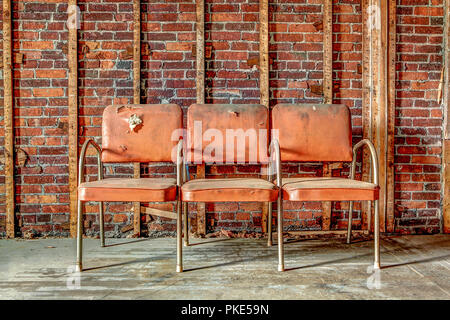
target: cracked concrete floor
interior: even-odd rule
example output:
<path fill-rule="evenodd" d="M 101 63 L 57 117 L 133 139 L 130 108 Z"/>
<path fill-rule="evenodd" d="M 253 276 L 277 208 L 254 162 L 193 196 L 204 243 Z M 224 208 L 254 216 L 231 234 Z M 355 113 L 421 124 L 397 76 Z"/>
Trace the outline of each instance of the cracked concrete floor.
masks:
<path fill-rule="evenodd" d="M 97 239 L 84 239 L 84 267 L 88 269 L 82 272 L 77 289 L 77 274 L 71 273 L 71 267 L 74 263 L 76 248 L 74 239 L 0 240 L 0 299 L 7 299 L 450 299 L 450 235 L 382 237 L 380 288 L 369 289 L 367 285 L 369 276 L 368 267 L 372 265 L 373 241 L 362 241 L 347 245 L 342 238 L 322 240 L 302 240 L 285 245 L 287 271 L 283 273 L 277 271 L 277 246 L 268 248 L 264 239 L 196 239 L 192 241 L 203 244 L 183 248 L 185 273 L 175 273 L 175 238 L 151 239 L 107 239 L 107 247 L 101 248 Z"/>

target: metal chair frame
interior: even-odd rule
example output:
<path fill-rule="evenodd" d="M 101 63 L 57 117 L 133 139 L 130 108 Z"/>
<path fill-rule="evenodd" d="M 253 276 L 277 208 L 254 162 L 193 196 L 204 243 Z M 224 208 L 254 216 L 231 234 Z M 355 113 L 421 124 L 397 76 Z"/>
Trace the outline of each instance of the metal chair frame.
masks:
<path fill-rule="evenodd" d="M 274 140 L 274 147 L 278 149 L 278 158 L 276 159 L 277 171 L 277 183 L 280 187 L 280 191 L 279 195 L 277 208 L 278 212 L 277 218 L 278 226 L 277 230 L 278 242 L 278 253 L 279 257 L 278 266 L 278 271 L 285 271 L 284 256 L 283 227 L 283 221 L 282 202 L 283 198 L 282 185 L 282 180 L 280 170 L 281 162 L 279 158 L 279 145 L 278 141 Z M 350 174 L 350 179 L 354 179 L 356 168 L 356 157 L 358 149 L 364 145 L 368 147 L 371 155 L 372 173 L 372 180 L 374 184 L 378 185 L 379 180 L 378 171 L 378 158 L 376 150 L 371 141 L 367 139 L 363 139 L 353 147 L 353 156 Z M 374 212 L 375 216 L 374 221 L 374 269 L 380 269 L 380 252 L 379 207 L 378 200 L 374 200 Z M 350 201 L 347 236 L 347 243 L 350 243 L 351 239 L 351 224 L 353 209 L 353 201 Z M 272 230 L 271 222 L 272 213 L 270 210 L 269 215 L 269 236 L 268 245 L 271 247 L 272 243 L 271 228 Z M 369 212 L 368 222 L 369 230 L 370 232 L 371 220 L 371 213 Z"/>
<path fill-rule="evenodd" d="M 275 170 L 277 182 L 276 184 L 279 190 L 279 196 L 277 200 L 278 210 L 281 210 L 281 206 L 282 204 L 280 199 L 281 189 L 281 177 L 280 154 L 279 145 L 277 140 L 272 140 L 269 146 L 269 159 L 267 177 L 267 181 L 272 181 L 273 159 L 275 156 Z M 188 230 L 189 226 L 188 221 L 188 210 L 187 208 L 188 202 L 181 201 L 183 202 L 183 212 L 185 224 L 184 225 L 184 246 L 189 246 L 189 239 Z M 272 246 L 272 222 L 271 224 L 272 216 L 272 204 L 273 203 L 269 202 L 268 233 L 268 246 Z M 186 169 L 183 170 L 184 183 L 187 180 Z M 282 220 L 278 214 L 278 223 L 282 225 Z M 183 168 L 187 167 L 184 164 Z"/>
<path fill-rule="evenodd" d="M 183 140 L 179 139 L 177 147 L 176 178 L 177 182 L 177 253 L 177 261 L 176 272 L 182 272 L 183 268 L 182 263 L 182 208 L 180 199 L 181 185 L 184 183 L 185 175 L 182 175 L 183 155 Z M 84 182 L 84 173 L 87 148 L 91 145 L 94 147 L 97 153 L 98 180 L 103 180 L 103 165 L 101 158 L 102 149 L 94 140 L 89 139 L 84 142 L 81 150 L 78 170 L 79 174 L 78 179 L 78 186 Z M 77 257 L 76 268 L 80 273 L 83 269 L 82 259 L 83 243 L 83 206 L 82 202 L 88 202 L 78 199 L 77 234 Z M 105 247 L 104 226 L 104 221 L 103 202 L 99 202 L 99 211 L 100 233 L 101 247 Z"/>

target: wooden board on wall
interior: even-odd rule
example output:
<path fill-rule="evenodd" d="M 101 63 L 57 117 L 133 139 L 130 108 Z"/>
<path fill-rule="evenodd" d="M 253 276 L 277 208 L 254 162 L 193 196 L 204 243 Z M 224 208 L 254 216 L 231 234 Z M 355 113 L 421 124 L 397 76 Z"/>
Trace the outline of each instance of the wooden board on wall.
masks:
<path fill-rule="evenodd" d="M 362 96 L 363 94 L 362 103 L 362 124 L 363 138 L 366 139 L 372 140 L 372 131 L 371 133 L 372 121 L 370 103 L 371 79 L 370 59 L 371 49 L 371 37 L 370 33 L 368 12 L 371 2 L 370 0 L 362 0 L 361 4 L 362 6 L 362 25 L 363 29 L 362 50 Z M 368 150 L 364 148 L 362 159 L 362 180 L 369 181 L 371 169 L 370 168 L 370 155 Z M 368 220 L 369 213 L 371 209 L 367 201 L 363 201 L 361 206 L 362 210 L 362 229 L 369 229 Z"/>
<path fill-rule="evenodd" d="M 77 169 L 78 147 L 78 67 L 77 44 L 77 28 L 76 23 L 69 26 L 68 51 L 68 65 L 69 69 L 68 90 L 68 123 L 69 165 L 69 181 L 70 203 L 70 232 L 72 237 L 75 237 L 77 233 L 77 193 L 78 173 Z M 69 0 L 68 4 L 71 9 L 69 16 L 75 19 L 77 13 L 76 8 L 77 0 Z"/>
<path fill-rule="evenodd" d="M 265 106 L 269 108 L 269 32 L 268 30 L 269 26 L 268 0 L 260 0 L 259 5 L 260 10 L 259 14 L 260 24 L 259 37 L 260 35 L 259 46 L 259 56 L 260 88 L 260 103 Z"/>
<path fill-rule="evenodd" d="M 442 159 L 443 166 L 442 170 L 443 174 L 443 201 L 441 229 L 442 233 L 450 233 L 450 47 L 450 0 L 446 0 L 445 4 L 445 32 L 444 43 L 446 49 L 444 53 L 445 68 L 442 70 L 445 72 L 444 91 L 444 97 L 443 101 L 444 109 L 444 128 L 443 155 L 443 161 Z"/>
<path fill-rule="evenodd" d="M 140 66 L 141 54 L 141 44 L 140 40 L 141 34 L 140 3 L 140 0 L 133 0 L 133 68 L 133 104 L 140 104 L 140 78 L 141 78 L 140 74 L 141 70 Z M 141 214 L 141 206 L 139 202 L 133 202 L 133 229 L 135 235 L 140 236 L 141 226 L 140 222 Z M 134 163 L 134 173 L 133 177 L 137 179 L 140 178 L 140 170 L 141 166 L 140 163 Z"/>
<path fill-rule="evenodd" d="M 332 79 L 332 63 L 333 59 L 332 40 L 332 5 L 333 7 L 332 1 L 324 1 L 323 8 L 323 86 L 323 96 L 325 104 L 330 104 L 333 102 Z M 332 202 L 326 201 L 322 203 L 322 230 L 330 230 L 331 222 Z M 323 176 L 331 177 L 332 173 L 332 163 L 325 163 L 323 166 Z"/>
<path fill-rule="evenodd" d="M 394 193 L 395 187 L 394 160 L 395 154 L 395 119 L 396 83 L 396 10 L 396 0 L 389 0 L 388 15 L 388 34 L 387 75 L 388 94 L 387 99 L 387 143 L 386 176 L 386 232 L 394 232 L 395 226 L 394 208 L 395 202 Z"/>
<path fill-rule="evenodd" d="M 259 64 L 260 86 L 260 104 L 264 105 L 269 108 L 270 97 L 269 78 L 269 8 L 269 0 L 259 0 L 259 17 L 260 21 L 259 26 Z M 263 233 L 267 232 L 268 223 L 273 223 L 270 221 L 268 221 L 268 217 L 269 203 L 262 203 L 262 213 L 261 224 Z"/>
<path fill-rule="evenodd" d="M 376 10 L 372 10 L 372 14 L 378 14 L 380 21 L 378 25 L 378 17 L 375 21 L 372 30 L 372 84 L 372 97 L 371 101 L 372 117 L 372 140 L 378 154 L 379 166 L 379 179 L 380 189 L 379 193 L 380 223 L 381 230 L 384 231 L 385 215 L 386 177 L 386 125 L 386 93 L 385 89 L 386 83 L 386 53 L 384 49 L 387 47 L 386 38 L 386 30 L 385 1 L 379 0 L 373 0 L 373 5 Z"/>
<path fill-rule="evenodd" d="M 393 231 L 394 227 L 394 197 L 393 193 L 394 181 L 393 163 L 394 159 L 394 143 L 395 97 L 395 1 L 369 0 L 362 0 L 363 28 L 363 137 L 372 141 L 378 154 L 379 164 L 379 174 L 380 194 L 379 198 L 380 218 L 380 225 L 381 231 Z M 363 157 L 363 179 L 367 181 L 371 174 L 369 152 L 365 149 Z M 366 227 L 368 209 L 367 202 L 363 204 L 363 227 Z"/>
<path fill-rule="evenodd" d="M 4 152 L 5 176 L 6 210 L 6 234 L 8 238 L 15 238 L 15 204 L 14 171 L 14 136 L 13 127 L 14 121 L 13 100 L 13 75 L 12 52 L 12 11 L 11 0 L 3 0 L 3 70 L 4 92 L 4 125 L 5 131 Z"/>
<path fill-rule="evenodd" d="M 204 9 L 205 5 L 204 0 L 196 0 L 196 97 L 197 103 L 201 104 L 205 103 L 205 52 L 204 47 L 205 43 L 204 26 Z M 205 203 L 197 203 L 197 233 L 200 235 L 206 235 L 206 207 Z M 199 164 L 197 167 L 197 178 L 205 178 L 205 164 Z"/>

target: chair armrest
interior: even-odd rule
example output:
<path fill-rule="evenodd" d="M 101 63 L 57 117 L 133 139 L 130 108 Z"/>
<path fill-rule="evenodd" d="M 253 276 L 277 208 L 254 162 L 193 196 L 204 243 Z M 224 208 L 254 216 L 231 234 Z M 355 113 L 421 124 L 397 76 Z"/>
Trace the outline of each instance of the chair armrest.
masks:
<path fill-rule="evenodd" d="M 86 151 L 90 144 L 91 145 L 95 148 L 97 152 L 98 170 L 98 180 L 104 179 L 103 178 L 103 165 L 101 161 L 101 153 L 102 151 L 100 147 L 94 140 L 90 139 L 89 139 L 84 142 L 84 143 L 81 150 L 79 161 L 79 166 L 78 170 L 79 174 L 78 179 L 78 185 L 79 185 L 83 182 L 84 178 L 84 173 L 85 163 Z"/>
<path fill-rule="evenodd" d="M 371 156 L 372 172 L 373 178 L 372 180 L 374 184 L 378 185 L 379 181 L 378 172 L 378 156 L 375 148 L 371 141 L 367 139 L 364 139 L 360 141 L 353 147 L 353 157 L 351 170 L 350 175 L 351 179 L 354 179 L 355 175 L 356 163 L 356 155 L 359 148 L 365 145 L 369 148 Z"/>
<path fill-rule="evenodd" d="M 277 139 L 273 139 L 270 144 L 269 149 L 269 164 L 268 177 L 270 181 L 272 181 L 271 176 L 272 178 L 272 172 L 273 168 L 276 175 L 277 186 L 282 187 L 281 170 L 280 149 L 278 140 Z M 275 156 L 275 163 L 273 163 L 273 159 Z"/>
<path fill-rule="evenodd" d="M 177 183 L 178 186 L 182 186 L 184 184 L 185 180 L 185 175 L 186 177 L 184 166 L 183 146 L 183 139 L 178 140 L 177 149 L 177 157 L 176 161 Z"/>

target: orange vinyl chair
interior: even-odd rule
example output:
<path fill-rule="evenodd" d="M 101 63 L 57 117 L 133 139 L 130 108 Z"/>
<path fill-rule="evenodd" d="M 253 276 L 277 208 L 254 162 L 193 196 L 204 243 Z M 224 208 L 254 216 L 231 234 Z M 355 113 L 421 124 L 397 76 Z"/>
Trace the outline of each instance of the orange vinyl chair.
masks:
<path fill-rule="evenodd" d="M 379 193 L 378 176 L 378 163 L 376 151 L 372 143 L 366 139 L 360 141 L 352 149 L 351 113 L 346 105 L 328 104 L 277 104 L 272 111 L 272 123 L 273 129 L 278 130 L 281 162 L 351 162 L 350 179 L 325 177 L 301 178 L 282 178 L 282 190 L 280 198 L 291 201 L 350 201 L 347 241 L 350 244 L 353 201 L 374 201 L 374 269 L 380 269 L 379 219 L 378 204 Z M 372 171 L 372 182 L 366 182 L 355 180 L 356 155 L 358 149 L 365 144 L 371 152 Z M 279 258 L 278 271 L 284 271 L 283 226 L 282 207 L 278 209 L 278 244 Z M 369 216 L 369 230 L 370 228 L 370 214 Z"/>
<path fill-rule="evenodd" d="M 181 257 L 182 252 L 181 245 L 181 206 L 178 195 L 182 180 L 182 121 L 183 116 L 181 108 L 176 104 L 148 105 L 135 105 L 109 106 L 104 109 L 102 127 L 102 149 L 91 139 L 86 140 L 82 147 L 79 162 L 78 201 L 77 242 L 77 269 L 82 272 L 82 242 L 83 236 L 82 203 L 86 201 L 100 201 L 99 213 L 101 245 L 105 246 L 104 231 L 103 202 L 107 201 L 146 202 L 160 202 L 177 201 L 177 271 L 182 272 Z M 117 163 L 176 162 L 177 170 L 177 178 L 113 178 L 103 179 L 103 163 Z M 85 156 L 89 145 L 93 146 L 97 152 L 98 170 L 98 181 L 84 182 Z"/>
<path fill-rule="evenodd" d="M 187 118 L 187 149 L 185 159 L 196 164 L 224 164 L 242 164 L 257 163 L 270 164 L 267 147 L 269 111 L 265 106 L 249 104 L 245 105 L 235 104 L 194 104 L 188 109 Z M 277 200 L 279 192 L 279 187 L 273 183 L 271 179 L 255 178 L 235 178 L 207 179 L 195 179 L 185 182 L 181 189 L 181 197 L 183 202 L 266 202 L 270 203 Z M 184 243 L 188 245 L 187 238 Z"/>

